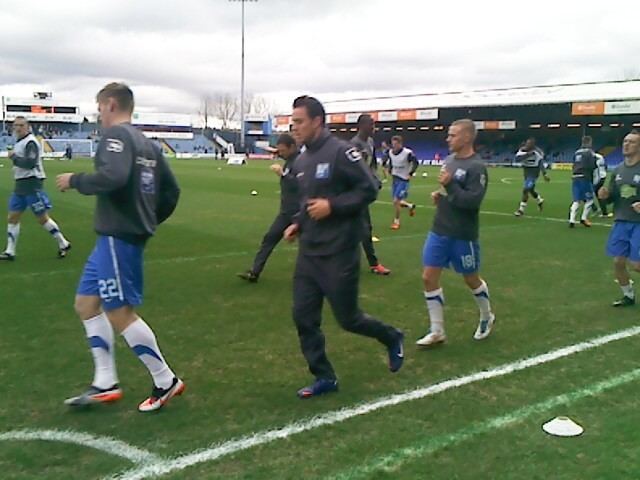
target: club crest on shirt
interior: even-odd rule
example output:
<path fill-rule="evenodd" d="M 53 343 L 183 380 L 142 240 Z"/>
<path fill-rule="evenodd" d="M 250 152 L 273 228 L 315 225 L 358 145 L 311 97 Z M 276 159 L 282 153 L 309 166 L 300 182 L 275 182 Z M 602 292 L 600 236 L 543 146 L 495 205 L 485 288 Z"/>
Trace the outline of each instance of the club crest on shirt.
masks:
<path fill-rule="evenodd" d="M 455 171 L 454 176 L 454 178 L 457 180 L 464 180 L 465 177 L 467 172 L 464 170 L 459 168 Z"/>
<path fill-rule="evenodd" d="M 330 170 L 330 164 L 328 163 L 320 163 L 316 166 L 316 170 L 315 177 L 317 179 L 327 179 L 329 178 Z"/>
<path fill-rule="evenodd" d="M 636 184 L 640 183 L 640 174 L 637 174 L 633 176 L 633 183 L 637 183 Z"/>
<path fill-rule="evenodd" d="M 109 152 L 118 153 L 122 153 L 124 149 L 124 145 L 122 141 L 118 139 L 112 138 L 107 138 L 106 141 L 106 150 Z"/>
<path fill-rule="evenodd" d="M 346 155 L 349 160 L 354 163 L 359 161 L 362 159 L 362 155 L 358 149 L 354 147 L 355 148 L 351 148 L 345 152 Z"/>

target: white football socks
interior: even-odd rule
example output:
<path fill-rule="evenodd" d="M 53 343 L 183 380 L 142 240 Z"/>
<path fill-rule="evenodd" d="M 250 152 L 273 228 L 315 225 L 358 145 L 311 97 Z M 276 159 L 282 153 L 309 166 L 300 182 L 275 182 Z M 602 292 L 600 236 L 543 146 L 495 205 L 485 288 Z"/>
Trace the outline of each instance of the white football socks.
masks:
<path fill-rule="evenodd" d="M 92 385 L 99 388 L 104 389 L 108 388 L 118 383 L 115 361 L 114 340 L 114 334 L 112 326 L 104 313 L 92 318 L 82 322 L 85 329 L 91 351 L 94 361 L 95 370 Z"/>
<path fill-rule="evenodd" d="M 443 309 L 444 305 L 444 301 L 443 288 L 427 292 L 425 290 L 424 295 L 430 320 L 430 331 L 433 333 L 437 333 L 444 334 L 444 313 Z"/>
<path fill-rule="evenodd" d="M 139 318 L 126 328 L 121 334 L 124 338 L 130 347 L 148 369 L 153 379 L 155 386 L 164 389 L 168 389 L 172 384 L 175 374 L 169 367 L 162 355 L 155 336 L 151 329 L 142 318 L 138 317 Z"/>

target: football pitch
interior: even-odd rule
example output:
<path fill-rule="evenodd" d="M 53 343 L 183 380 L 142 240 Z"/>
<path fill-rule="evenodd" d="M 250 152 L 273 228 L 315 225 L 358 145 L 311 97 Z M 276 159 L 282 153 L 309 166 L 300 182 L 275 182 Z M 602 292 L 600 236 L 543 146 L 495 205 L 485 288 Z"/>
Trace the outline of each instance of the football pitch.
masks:
<path fill-rule="evenodd" d="M 411 185 L 410 198 L 419 205 L 415 218 L 404 217 L 400 231 L 390 231 L 392 210 L 388 183 L 371 209 L 378 257 L 393 273 L 386 278 L 369 274 L 363 257 L 360 296 L 363 309 L 405 331 L 405 365 L 398 374 L 389 374 L 385 349 L 374 341 L 341 331 L 326 305 L 323 325 L 330 357 L 340 379 L 340 393 L 301 401 L 295 391 L 310 382 L 291 317 L 291 280 L 297 246 L 280 243 L 257 284 L 246 284 L 235 275 L 249 268 L 258 245 L 276 213 L 279 201 L 278 181 L 263 160 L 239 168 L 216 161 L 172 161 L 183 194 L 176 212 L 147 245 L 145 273 L 145 303 L 139 312 L 154 329 L 166 359 L 187 385 L 186 393 L 155 414 L 138 414 L 137 406 L 150 392 L 151 382 L 145 369 L 120 338 L 116 356 L 124 397 L 119 403 L 72 411 L 61 402 L 89 385 L 94 371 L 83 330 L 73 311 L 73 297 L 85 261 L 94 245 L 93 198 L 54 191 L 54 176 L 64 171 L 92 171 L 90 160 L 75 160 L 71 163 L 47 162 L 47 189 L 55 207 L 52 214 L 74 246 L 67 260 L 56 259 L 56 244 L 28 214 L 23 218 L 17 261 L 0 265 L 0 479 L 419 479 L 639 479 L 640 432 L 638 428 L 640 308 L 614 309 L 609 304 L 621 295 L 604 249 L 611 219 L 593 218 L 593 228 L 567 229 L 566 217 L 570 200 L 570 172 L 551 171 L 552 183 L 538 183 L 546 202 L 541 214 L 532 201 L 523 219 L 512 215 L 519 201 L 523 173 L 517 169 L 492 168 L 481 220 L 482 273 L 489 286 L 497 319 L 493 335 L 481 342 L 472 340 L 478 314 L 474 299 L 459 277 L 450 272 L 443 275 L 448 343 L 431 350 L 416 350 L 413 341 L 425 333 L 428 325 L 421 284 L 421 249 L 434 214 L 429 195 L 436 187 L 437 168 L 421 168 Z M 540 425 L 558 415 L 567 415 L 585 428 L 583 436 L 563 439 L 546 435 Z M 0 199 L 7 199 L 13 185 L 7 162 L 0 172 Z"/>

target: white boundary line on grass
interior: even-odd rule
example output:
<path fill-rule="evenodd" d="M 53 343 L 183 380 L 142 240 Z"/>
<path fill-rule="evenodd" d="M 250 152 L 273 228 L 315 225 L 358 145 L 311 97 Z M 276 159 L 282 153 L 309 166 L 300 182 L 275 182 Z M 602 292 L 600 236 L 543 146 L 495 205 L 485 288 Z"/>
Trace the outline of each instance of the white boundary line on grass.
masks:
<path fill-rule="evenodd" d="M 146 464 L 161 461 L 159 456 L 143 449 L 138 448 L 116 439 L 106 436 L 96 436 L 84 433 L 67 430 L 52 430 L 24 429 L 22 430 L 16 430 L 0 433 L 0 441 L 52 441 L 73 444 L 98 450 L 108 454 L 124 458 L 136 464 Z"/>
<path fill-rule="evenodd" d="M 152 259 L 144 263 L 148 264 L 167 264 L 214 259 L 218 259 L 253 255 L 256 251 L 237 251 L 235 252 L 217 253 L 208 255 L 185 257 L 166 258 Z M 39 276 L 48 276 L 67 273 L 74 273 L 80 271 L 75 268 L 73 269 L 64 269 L 41 272 L 16 273 L 12 271 L 7 271 L 6 275 L 0 274 L 0 280 L 4 277 L 19 278 L 29 278 Z M 535 215 L 525 216 L 516 221 L 522 223 L 523 219 L 530 220 L 539 220 L 560 223 L 568 223 L 568 220 L 555 217 L 544 217 Z M 384 240 L 410 238 L 423 236 L 426 238 L 426 232 L 422 234 L 405 235 L 403 236 L 390 234 L 381 239 Z M 513 214 L 504 212 L 488 211 L 481 211 L 482 214 L 498 216 L 513 217 Z M 592 226 L 605 227 L 611 228 L 611 224 L 596 222 L 592 222 Z M 417 204 L 418 207 L 429 209 L 436 209 L 431 205 L 423 205 Z M 296 247 L 285 247 L 280 250 L 289 251 L 295 251 Z M 393 205 L 393 202 L 381 201 L 375 202 L 384 205 Z"/>
<path fill-rule="evenodd" d="M 555 217 L 546 217 L 537 215 L 525 215 L 519 218 L 515 221 L 520 222 L 524 219 L 533 220 L 540 220 L 552 222 L 568 224 L 568 219 L 564 219 Z M 481 210 L 479 215 L 489 215 L 510 217 L 514 217 L 513 213 L 500 212 L 485 210 Z M 612 224 L 597 222 L 592 222 L 592 226 L 606 227 L 611 228 Z M 427 205 L 415 204 L 419 207 L 427 209 L 435 209 L 436 207 L 432 205 Z M 393 202 L 381 201 L 376 201 L 376 203 L 387 205 L 393 205 Z M 482 226 L 479 230 L 482 231 Z"/>
<path fill-rule="evenodd" d="M 452 433 L 431 437 L 425 441 L 416 443 L 408 447 L 401 448 L 375 458 L 363 464 L 346 470 L 336 475 L 328 476 L 326 480 L 354 480 L 364 478 L 369 478 L 375 473 L 381 471 L 392 473 L 404 464 L 417 459 L 470 439 L 478 435 L 490 433 L 494 430 L 505 428 L 529 418 L 560 406 L 566 406 L 589 397 L 594 397 L 607 391 L 640 379 L 640 369 L 635 369 L 609 379 L 588 386 L 581 389 L 558 395 L 538 403 L 528 405 L 500 416 L 491 418 L 482 422 L 476 423 Z"/>
<path fill-rule="evenodd" d="M 612 342 L 640 334 L 640 325 L 558 349 L 539 355 L 519 360 L 486 370 L 447 380 L 431 385 L 384 397 L 352 407 L 325 413 L 312 418 L 291 423 L 280 428 L 255 433 L 221 443 L 214 444 L 207 448 L 174 458 L 152 463 L 128 470 L 107 478 L 122 480 L 140 480 L 180 471 L 197 464 L 213 461 L 226 456 L 281 439 L 285 439 L 302 432 L 343 422 L 349 419 L 415 400 L 421 399 L 470 384 L 506 375 L 540 365 L 581 352 L 593 349 Z"/>

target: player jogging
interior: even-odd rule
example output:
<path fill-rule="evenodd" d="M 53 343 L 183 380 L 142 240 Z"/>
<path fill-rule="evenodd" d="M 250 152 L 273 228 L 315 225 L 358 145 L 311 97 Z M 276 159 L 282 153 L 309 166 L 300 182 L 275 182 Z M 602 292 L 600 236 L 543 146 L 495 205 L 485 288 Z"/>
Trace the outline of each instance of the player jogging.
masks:
<path fill-rule="evenodd" d="M 598 201 L 598 205 L 600 210 L 600 217 L 613 217 L 613 213 L 608 212 L 608 205 L 606 201 L 600 200 L 597 194 L 602 187 L 605 186 L 607 175 L 607 166 L 606 161 L 603 155 L 597 153 L 595 154 L 596 160 L 596 170 L 594 170 L 594 192 Z"/>
<path fill-rule="evenodd" d="M 395 135 L 392 139 L 392 146 L 388 153 L 388 158 L 387 162 L 389 174 L 392 176 L 392 194 L 395 214 L 391 229 L 396 230 L 400 229 L 400 213 L 402 208 L 408 208 L 410 216 L 415 216 L 416 205 L 407 201 L 409 190 L 409 183 L 414 173 L 418 167 L 418 163 L 413 151 L 403 146 L 403 138 Z"/>
<path fill-rule="evenodd" d="M 278 156 L 284 160 L 284 166 L 277 163 L 271 164 L 271 169 L 280 179 L 280 185 L 281 199 L 279 212 L 263 239 L 255 258 L 251 269 L 239 274 L 239 277 L 251 283 L 257 283 L 269 257 L 282 238 L 285 230 L 292 222 L 292 216 L 299 211 L 298 182 L 293 172 L 293 165 L 298 156 L 298 148 L 294 138 L 285 132 L 278 137 L 276 145 Z"/>
<path fill-rule="evenodd" d="M 156 227 L 170 216 L 176 207 L 179 195 L 179 188 L 160 148 L 130 124 L 134 105 L 133 92 L 122 83 L 109 83 L 97 95 L 98 107 L 104 131 L 95 160 L 95 173 L 62 174 L 57 177 L 58 188 L 62 191 L 74 189 L 85 195 L 96 195 L 95 229 L 98 236 L 96 245 L 87 262 L 76 294 L 75 309 L 83 323 L 93 357 L 95 369 L 93 382 L 87 391 L 64 402 L 68 405 L 77 406 L 116 401 L 123 397 L 116 374 L 114 328 L 147 368 L 153 379 L 152 394 L 138 406 L 138 411 L 145 412 L 161 409 L 173 396 L 182 394 L 185 385 L 173 372 L 162 355 L 154 333 L 146 322 L 134 310 L 143 301 L 143 253 L 146 242 L 154 234 Z"/>
<path fill-rule="evenodd" d="M 479 275 L 480 261 L 479 228 L 479 209 L 486 192 L 488 179 L 486 166 L 474 150 L 473 144 L 476 136 L 476 128 L 472 120 L 465 119 L 455 121 L 449 128 L 447 140 L 451 153 L 446 159 L 439 176 L 440 190 L 431 194 L 437 209 L 432 228 L 426 240 L 423 252 L 423 267 L 424 295 L 430 320 L 430 331 L 416 342 L 419 347 L 427 347 L 446 341 L 444 325 L 444 307 L 445 299 L 440 282 L 443 267 L 453 266 L 456 272 L 462 275 L 465 282 L 471 290 L 480 312 L 480 319 L 473 338 L 479 341 L 488 337 L 495 321 L 495 316 L 491 309 L 488 285 Z"/>
<path fill-rule="evenodd" d="M 513 215 L 519 217 L 524 215 L 528 200 L 530 195 L 534 198 L 540 211 L 542 211 L 543 207 L 544 199 L 536 190 L 536 184 L 541 172 L 546 182 L 550 180 L 547 174 L 544 162 L 544 154 L 542 150 L 536 146 L 536 140 L 531 136 L 515 155 L 516 161 L 522 164 L 524 176 L 524 182 L 521 201 L 519 207 Z"/>
<path fill-rule="evenodd" d="M 597 194 L 600 200 L 613 204 L 614 222 L 608 241 L 606 251 L 608 256 L 613 257 L 615 277 L 623 293 L 623 297 L 613 303 L 613 307 L 623 307 L 635 304 L 635 292 L 627 268 L 628 263 L 634 271 L 640 272 L 640 131 L 634 130 L 623 139 L 623 151 L 624 161 L 615 168 L 609 182 L 609 186 L 600 188 Z"/>
<path fill-rule="evenodd" d="M 372 136 L 374 131 L 375 122 L 371 116 L 367 114 L 363 114 L 359 116 L 357 123 L 358 127 L 358 134 L 351 139 L 351 144 L 357 148 L 363 158 L 364 163 L 370 168 L 378 187 L 381 188 L 382 184 L 377 175 L 377 159 L 375 153 L 375 148 Z M 370 209 L 367 205 L 364 215 L 364 226 L 365 230 L 362 241 L 362 245 L 369 264 L 370 272 L 380 275 L 388 275 L 392 272 L 379 262 L 375 252 L 372 238 L 373 232 Z"/>
<path fill-rule="evenodd" d="M 593 180 L 594 170 L 596 170 L 596 158 L 595 153 L 592 148 L 592 139 L 589 135 L 582 138 L 582 146 L 574 153 L 574 161 L 572 171 L 572 191 L 573 201 L 570 207 L 569 224 L 570 229 L 575 227 L 577 214 L 581 204 L 583 205 L 583 210 L 580 222 L 584 227 L 591 227 L 591 223 L 588 218 L 591 207 L 594 201 Z"/>
<path fill-rule="evenodd" d="M 65 238 L 58 225 L 47 213 L 52 207 L 50 200 L 43 188 L 43 184 L 46 177 L 42 161 L 41 149 L 36 137 L 30 132 L 29 123 L 25 117 L 17 116 L 13 123 L 13 131 L 16 141 L 14 147 L 9 156 L 13 163 L 13 170 L 15 182 L 15 187 L 9 201 L 9 207 L 7 233 L 7 245 L 5 251 L 0 254 L 0 260 L 9 261 L 15 260 L 17 243 L 20 232 L 20 219 L 26 209 L 30 208 L 36 217 L 39 224 L 57 240 L 59 258 L 65 258 L 71 247 L 69 241 Z"/>

